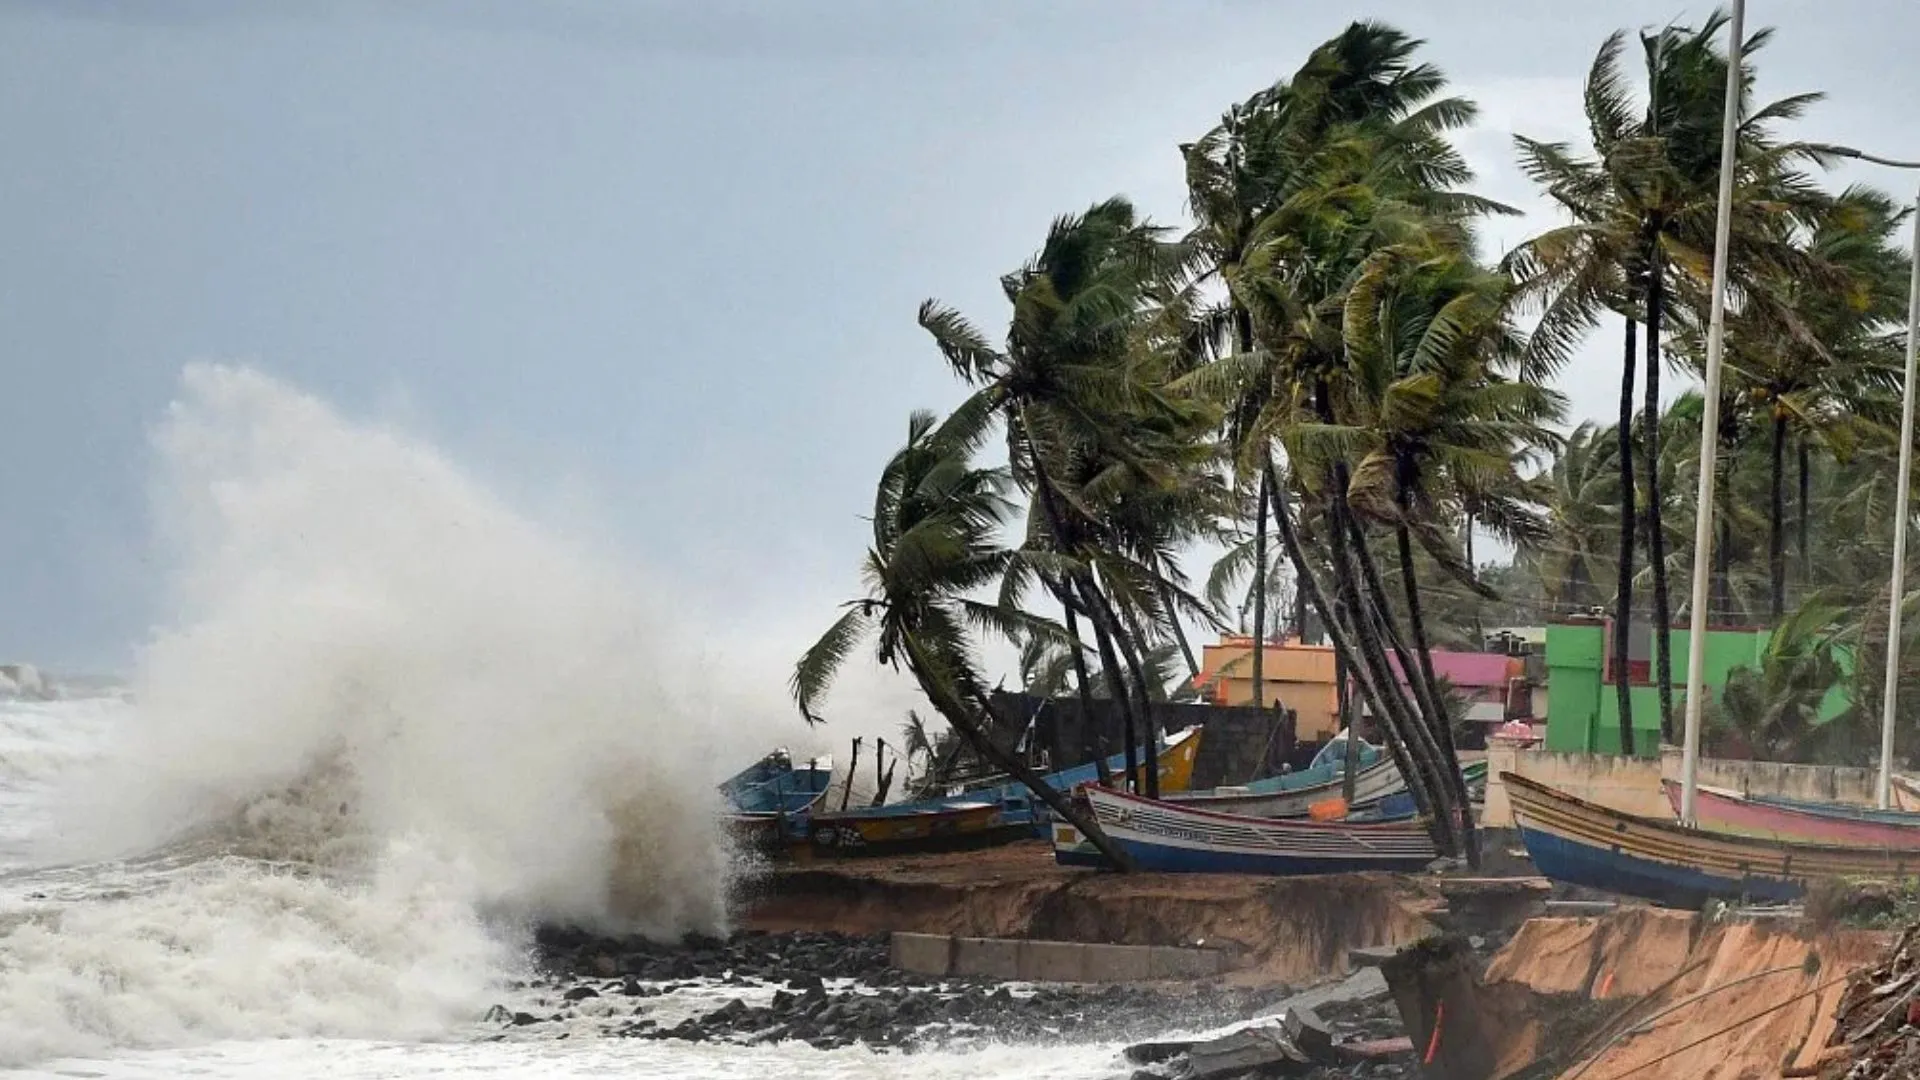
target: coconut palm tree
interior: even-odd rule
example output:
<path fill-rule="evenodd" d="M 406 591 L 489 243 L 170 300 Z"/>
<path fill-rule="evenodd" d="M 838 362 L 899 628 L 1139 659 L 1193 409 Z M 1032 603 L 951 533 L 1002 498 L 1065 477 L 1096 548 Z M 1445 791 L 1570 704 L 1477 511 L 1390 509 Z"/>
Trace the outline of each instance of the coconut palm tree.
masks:
<path fill-rule="evenodd" d="M 1585 108 L 1591 132 L 1591 156 L 1579 156 L 1565 144 L 1515 137 L 1523 167 L 1574 220 L 1516 248 L 1506 265 L 1540 302 L 1544 318 L 1532 338 L 1544 364 L 1556 362 L 1608 312 L 1622 316 L 1625 328 L 1616 456 L 1621 521 L 1636 523 L 1636 482 L 1645 488 L 1652 576 L 1655 667 L 1664 731 L 1669 733 L 1673 712 L 1669 624 L 1671 619 L 1660 480 L 1660 423 L 1642 423 L 1644 477 L 1636 477 L 1633 463 L 1637 321 L 1646 322 L 1648 353 L 1644 416 L 1659 416 L 1661 345 L 1667 318 L 1676 313 L 1704 323 L 1717 201 L 1719 145 L 1727 63 L 1717 44 L 1727 17 L 1718 12 L 1695 30 L 1676 26 L 1641 36 L 1650 94 L 1646 108 L 1636 107 L 1624 70 L 1625 34 L 1615 33 L 1602 45 L 1585 83 Z M 1807 267 L 1786 241 L 1792 224 L 1817 207 L 1820 197 L 1795 164 L 1816 157 L 1811 146 L 1774 141 L 1770 125 L 1798 117 L 1819 95 L 1796 95 L 1756 108 L 1749 103 L 1754 69 L 1745 66 L 1730 275 L 1737 289 L 1757 275 L 1778 270 L 1805 274 Z M 1616 626 L 1631 625 L 1636 527 L 1618 530 Z M 1627 635 L 1614 635 L 1614 662 L 1626 669 Z M 1629 683 L 1617 680 L 1621 716 L 1631 716 Z M 1747 39 L 1745 56 L 1763 47 L 1772 33 L 1763 29 Z M 1623 721 L 1622 751 L 1633 753 L 1631 726 Z"/>
<path fill-rule="evenodd" d="M 1112 695 L 1121 707 L 1130 778 L 1143 724 L 1151 741 L 1151 695 L 1143 660 L 1150 644 L 1127 625 L 1143 616 L 1163 627 L 1178 623 L 1169 599 L 1191 611 L 1206 611 L 1177 572 L 1174 549 L 1211 519 L 1216 499 L 1211 473 L 1218 456 L 1208 436 L 1218 426 L 1219 414 L 1204 402 L 1160 391 L 1183 352 L 1170 346 L 1152 306 L 1185 266 L 1186 249 L 1165 239 L 1164 231 L 1138 218 L 1129 202 L 1116 197 L 1055 221 L 1038 254 L 1001 282 L 1013 309 L 1004 348 L 996 348 L 956 311 L 931 300 L 921 306 L 920 318 L 957 374 L 976 389 L 976 405 L 1005 421 L 1013 477 L 1032 498 L 1027 548 L 1038 557 L 1019 561 L 1002 598 L 1016 604 L 1036 577 L 1075 618 L 1088 620 Z M 1158 794 L 1157 756 L 1146 755 L 1147 793 Z"/>
<path fill-rule="evenodd" d="M 1010 481 L 1005 469 L 976 467 L 972 461 L 991 414 L 963 409 L 940 424 L 930 412 L 915 412 L 910 420 L 907 442 L 884 468 L 876 491 L 872 543 L 863 566 L 867 595 L 845 603 L 846 611 L 799 660 L 789 686 L 804 719 L 821 722 L 820 705 L 836 674 L 862 642 L 871 638 L 879 664 L 911 673 L 934 707 L 979 755 L 1016 778 L 1055 811 L 1081 828 L 1108 858 L 1123 867 L 1130 863 L 1090 817 L 990 736 L 998 718 L 979 674 L 970 628 L 1018 639 L 1054 631 L 1043 619 L 974 598 L 975 594 L 997 583 L 1020 555 L 1002 546 L 997 534 L 1017 508 L 1006 496 Z"/>

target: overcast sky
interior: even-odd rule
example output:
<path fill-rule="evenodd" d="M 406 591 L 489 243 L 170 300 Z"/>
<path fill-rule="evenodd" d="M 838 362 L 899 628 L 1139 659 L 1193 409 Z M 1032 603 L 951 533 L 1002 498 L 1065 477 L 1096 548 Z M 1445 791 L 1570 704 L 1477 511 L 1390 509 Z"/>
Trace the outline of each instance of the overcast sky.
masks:
<path fill-rule="evenodd" d="M 147 521 L 148 436 L 189 360 L 243 361 L 293 381 L 354 414 L 396 413 L 511 498 L 538 507 L 559 490 L 590 507 L 629 558 L 690 587 L 732 632 L 757 635 L 758 655 L 790 657 L 854 590 L 872 478 L 914 407 L 951 405 L 959 393 L 912 317 L 924 296 L 953 301 L 988 327 L 1004 324 L 996 277 L 1029 255 L 1052 216 L 1122 192 L 1163 222 L 1179 221 L 1182 197 L 1176 148 L 1354 17 L 1380 16 L 1430 41 L 1428 52 L 1483 109 L 1483 125 L 1462 140 L 1490 196 L 1540 208 L 1512 163 L 1510 136 L 1578 137 L 1578 83 L 1606 32 L 1703 15 L 1702 5 L 1426 0 L 1355 6 L 1292 2 L 1061 0 L 1045 3 L 430 0 L 293 4 L 227 0 L 0 0 L 0 611 L 0 657 L 90 670 L 121 667 L 159 613 Z M 1907 0 L 1755 0 L 1749 21 L 1781 30 L 1760 61 L 1763 93 L 1827 90 L 1803 134 L 1918 158 L 1920 11 Z M 1617 391 L 1615 350 L 1598 344 L 1565 381 L 1579 414 L 1605 415 Z M 1506 243 L 1549 221 L 1537 216 L 1495 230 Z M 1902 176 L 1863 171 L 1852 176 L 1911 190 Z"/>

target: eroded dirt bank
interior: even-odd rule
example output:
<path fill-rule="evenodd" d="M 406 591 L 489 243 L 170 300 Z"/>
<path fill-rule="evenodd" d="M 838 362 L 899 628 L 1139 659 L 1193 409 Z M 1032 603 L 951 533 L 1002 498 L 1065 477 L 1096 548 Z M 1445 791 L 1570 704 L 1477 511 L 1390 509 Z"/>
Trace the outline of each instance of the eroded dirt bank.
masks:
<path fill-rule="evenodd" d="M 1446 920 L 1447 902 L 1440 879 L 1419 876 L 1359 875 L 1287 879 L 1219 875 L 1114 875 L 1057 867 L 1046 844 L 1035 843 L 949 856 L 859 860 L 775 869 L 753 881 L 743 900 L 741 921 L 746 928 L 775 932 L 806 930 L 865 935 L 893 931 L 1146 945 L 1202 946 L 1229 951 L 1236 980 L 1307 984 L 1349 970 L 1349 950 L 1407 944 L 1436 932 Z M 1486 883 L 1485 890 L 1526 891 L 1525 883 Z M 1445 890 L 1459 892 L 1463 885 L 1449 882 Z"/>
<path fill-rule="evenodd" d="M 1691 1080 L 1741 1080 L 1780 1076 L 1783 1069 L 1810 1062 L 1826 1044 L 1846 976 L 1877 959 L 1889 938 L 1885 932 L 1843 929 L 1819 930 L 1782 919 L 1746 921 L 1640 907 L 1624 907 L 1599 917 L 1531 919 L 1489 964 L 1483 978 L 1488 1004 L 1505 1012 L 1503 1073 L 1508 1075 L 1551 1054 L 1565 1068 L 1559 1075 L 1611 1080 L 1615 1077 L 1687 1077 Z M 1584 1012 L 1593 1031 L 1577 1046 L 1556 1045 L 1556 1021 Z"/>

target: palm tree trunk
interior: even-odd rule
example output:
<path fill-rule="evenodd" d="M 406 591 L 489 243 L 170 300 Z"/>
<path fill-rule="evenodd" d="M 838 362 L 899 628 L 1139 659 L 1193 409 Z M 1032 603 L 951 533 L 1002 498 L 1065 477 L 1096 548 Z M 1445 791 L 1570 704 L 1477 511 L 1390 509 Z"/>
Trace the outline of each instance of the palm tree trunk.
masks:
<path fill-rule="evenodd" d="M 1645 392 L 1643 409 L 1644 455 L 1646 461 L 1648 558 L 1652 573 L 1655 676 L 1658 692 L 1662 738 L 1671 743 L 1674 711 L 1671 651 L 1671 598 L 1667 572 L 1660 473 L 1660 380 L 1663 373 L 1661 332 L 1665 300 L 1663 266 L 1656 231 L 1648 246 L 1648 279 Z"/>
<path fill-rule="evenodd" d="M 1083 733 L 1090 728 L 1095 730 L 1090 679 L 1086 664 L 1083 644 L 1079 634 L 1077 614 L 1065 587 L 1050 581 L 1049 585 L 1063 605 L 1065 627 L 1072 650 L 1072 660 L 1076 678 L 1077 696 L 1081 712 Z M 1111 775 L 1106 763 L 1108 758 L 1104 738 L 1099 738 L 1095 750 L 1096 775 L 1101 786 L 1111 786 Z"/>
<path fill-rule="evenodd" d="M 1636 751 L 1633 725 L 1629 641 L 1632 618 L 1632 592 L 1635 522 L 1635 476 L 1632 464 L 1633 450 L 1632 432 L 1637 338 L 1635 320 L 1627 318 L 1617 433 L 1620 483 L 1620 513 L 1618 574 L 1613 641 L 1613 663 L 1619 721 L 1621 754 L 1632 757 Z"/>
<path fill-rule="evenodd" d="M 1470 866 L 1478 868 L 1479 854 L 1472 816 L 1470 799 L 1461 770 L 1450 718 L 1446 715 L 1434 671 L 1420 603 L 1409 529 L 1403 521 L 1395 530 L 1406 601 L 1409 627 L 1420 666 L 1420 674 L 1433 697 L 1438 722 L 1437 731 L 1448 784 L 1462 811 L 1461 839 Z M 1403 515 L 1408 510 L 1407 499 L 1402 488 Z"/>
<path fill-rule="evenodd" d="M 1160 743 L 1158 726 L 1154 718 L 1153 701 L 1144 672 L 1143 655 L 1147 647 L 1147 642 L 1131 609 L 1121 606 L 1119 613 L 1126 624 L 1127 633 L 1116 637 L 1116 641 L 1127 664 L 1144 730 L 1143 735 L 1146 792 L 1149 798 L 1159 799 L 1158 751 Z M 1102 601 L 1108 603 L 1108 617 L 1113 617 L 1113 606 L 1102 593 Z"/>
<path fill-rule="evenodd" d="M 1166 623 L 1175 638 L 1185 663 L 1191 680 L 1198 681 L 1201 669 L 1184 629 L 1180 622 L 1172 590 L 1165 580 L 1157 582 L 1157 588 Z"/>
<path fill-rule="evenodd" d="M 948 680 L 933 677 L 937 669 L 912 633 L 903 637 L 909 668 L 934 706 L 950 724 L 982 756 L 1012 776 L 1079 831 L 1122 872 L 1134 869 L 1131 858 L 1106 835 L 1092 815 L 1084 812 L 1029 767 L 1018 755 L 1003 751 L 987 734 L 998 720 L 992 704 L 979 688 L 969 685 L 964 693 L 981 712 L 977 719 L 962 701 L 962 694 Z"/>
<path fill-rule="evenodd" d="M 1771 436 L 1769 526 L 1770 617 L 1772 625 L 1777 626 L 1784 615 L 1786 581 L 1785 456 L 1787 423 L 1784 415 L 1776 414 L 1773 420 Z"/>
<path fill-rule="evenodd" d="M 1800 564 L 1800 581 L 1803 592 L 1811 592 L 1813 586 L 1812 559 L 1810 543 L 1810 452 L 1807 437 L 1803 434 L 1797 441 L 1798 475 L 1798 542 L 1797 547 Z"/>
<path fill-rule="evenodd" d="M 1478 579 L 1478 570 L 1474 553 L 1474 513 L 1470 502 L 1464 512 L 1464 526 L 1463 540 L 1466 562 L 1470 572 Z M 1472 631 L 1474 647 L 1480 649 L 1485 647 L 1485 634 L 1482 616 L 1483 601 L 1475 598 L 1472 616 Z"/>
<path fill-rule="evenodd" d="M 1344 494 L 1350 481 L 1344 463 L 1336 460 L 1333 469 L 1333 489 L 1329 504 L 1335 536 L 1348 535 L 1363 573 L 1355 574 L 1354 558 L 1340 550 L 1335 568 L 1336 588 L 1348 612 L 1360 649 L 1360 660 L 1383 696 L 1381 703 L 1386 707 L 1382 728 L 1406 745 L 1412 766 L 1420 772 L 1438 814 L 1446 819 L 1449 855 L 1461 852 L 1455 841 L 1459 808 L 1454 804 L 1428 717 L 1424 715 L 1430 706 L 1418 690 L 1418 675 L 1393 626 L 1391 610 L 1360 531 L 1354 524 Z M 1410 707 L 1384 645 L 1391 641 L 1409 685 L 1415 687 L 1415 707 Z"/>
<path fill-rule="evenodd" d="M 1388 596 L 1365 537 L 1350 511 L 1342 507 L 1361 571 L 1361 581 L 1370 594 L 1368 602 L 1377 617 L 1380 634 L 1393 652 L 1393 657 L 1420 710 L 1422 723 L 1407 738 L 1410 743 L 1417 743 L 1433 764 L 1430 781 L 1437 790 L 1445 790 L 1455 810 L 1464 816 L 1471 816 L 1447 717 L 1431 672 L 1430 656 L 1416 657 L 1397 630 Z M 1465 844 L 1470 837 L 1471 824 L 1463 822 L 1459 827 Z M 1478 853 L 1466 846 L 1469 861 L 1477 865 Z M 1336 475 L 1344 476 L 1344 466 L 1336 464 Z"/>
<path fill-rule="evenodd" d="M 1383 739 L 1408 785 L 1419 812 L 1427 818 L 1437 847 L 1445 853 L 1453 853 L 1451 828 L 1445 814 L 1439 812 L 1424 774 L 1414 767 L 1411 752 L 1392 730 L 1393 722 L 1379 685 L 1366 669 L 1352 665 L 1359 648 L 1311 567 L 1293 525 L 1285 489 L 1274 479 L 1269 480 L 1273 496 L 1273 513 L 1283 550 L 1293 565 L 1300 587 L 1319 616 L 1334 649 L 1336 657 L 1343 657 L 1354 672 L 1361 694 L 1380 721 Z"/>
<path fill-rule="evenodd" d="M 1132 791 L 1137 779 L 1137 747 L 1134 740 L 1136 727 L 1127 693 L 1121 681 L 1120 667 L 1113 648 L 1113 637 L 1118 630 L 1104 618 L 1105 610 L 1098 602 L 1097 590 L 1084 571 L 1072 578 L 1093 628 L 1111 698 L 1120 716 L 1124 734 L 1123 742 L 1127 772 L 1122 790 Z M 1035 477 L 1034 487 L 1056 549 L 1064 549 L 1068 535 L 1064 516 L 1059 510 L 1053 485 L 1040 454 L 1036 451 L 1030 456 Z M 1022 410 L 1018 415 L 1023 429 L 1028 424 L 1026 413 Z"/>
<path fill-rule="evenodd" d="M 1338 729 L 1345 731 L 1348 739 L 1343 767 L 1342 799 L 1351 804 L 1356 794 L 1356 781 L 1360 760 L 1360 753 L 1357 728 L 1351 715 L 1351 705 L 1350 674 L 1345 659 L 1336 652 L 1335 661 L 1336 685 L 1336 706 L 1338 713 Z"/>
<path fill-rule="evenodd" d="M 1101 615 L 1096 597 L 1097 588 L 1082 576 L 1075 579 L 1079 596 L 1093 626 L 1104 675 L 1111 700 L 1119 717 L 1123 732 L 1123 747 L 1126 772 L 1121 791 L 1133 791 L 1139 780 L 1139 764 L 1136 723 L 1129 694 L 1121 675 L 1121 662 L 1116 652 L 1111 629 Z"/>
<path fill-rule="evenodd" d="M 1420 713 L 1425 739 L 1437 761 L 1442 751 L 1437 731 L 1447 723 L 1434 686 L 1424 675 L 1417 659 L 1398 631 L 1389 597 L 1363 532 L 1349 511 L 1343 511 L 1360 573 L 1360 580 L 1367 591 L 1367 602 L 1378 617 L 1381 635 L 1398 665 L 1399 678 L 1407 686 Z"/>
<path fill-rule="evenodd" d="M 1270 497 L 1267 485 L 1266 472 L 1262 470 L 1258 496 L 1255 529 L 1255 558 L 1253 603 L 1254 607 L 1252 639 L 1252 705 L 1256 710 L 1264 708 L 1264 653 L 1268 578 L 1266 549 L 1267 535 L 1266 525 Z"/>

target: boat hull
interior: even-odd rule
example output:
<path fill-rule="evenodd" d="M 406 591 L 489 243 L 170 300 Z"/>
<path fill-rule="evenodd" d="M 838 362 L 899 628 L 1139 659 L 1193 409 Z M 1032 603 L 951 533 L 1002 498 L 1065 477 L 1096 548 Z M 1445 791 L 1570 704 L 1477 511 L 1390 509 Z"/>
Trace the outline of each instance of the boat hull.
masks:
<path fill-rule="evenodd" d="M 1103 831 L 1141 870 L 1174 873 L 1231 873 L 1273 876 L 1299 876 L 1373 870 L 1410 871 L 1423 869 L 1436 855 L 1423 822 L 1361 824 L 1267 819 L 1217 813 L 1097 788 L 1085 788 L 1081 794 Z M 1072 866 L 1104 865 L 1104 861 L 1069 823 L 1055 823 L 1055 861 Z"/>
<path fill-rule="evenodd" d="M 1788 901 L 1802 896 L 1809 881 L 1857 875 L 1908 877 L 1920 871 L 1920 854 L 1885 849 L 1792 843 L 1687 828 L 1673 822 L 1643 818 L 1595 805 L 1511 773 L 1502 773 L 1519 832 L 1536 869 L 1556 881 L 1638 897 L 1669 907 L 1697 908 L 1708 900 Z"/>
<path fill-rule="evenodd" d="M 965 850 L 1008 842 L 1030 834 L 1030 822 L 1006 822 L 998 804 L 982 803 L 945 807 L 904 814 L 876 815 L 814 814 L 808 823 L 805 843 L 794 846 L 797 856 L 816 858 L 850 858 Z"/>
<path fill-rule="evenodd" d="M 1703 829 L 1776 840 L 1847 846 L 1920 851 L 1920 816 L 1905 824 L 1821 812 L 1745 798 L 1736 793 L 1708 787 L 1696 788 L 1695 820 Z M 1681 785 L 1670 780 L 1662 782 L 1669 801 L 1678 815 L 1682 797 Z"/>

